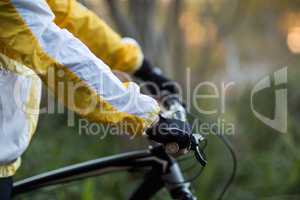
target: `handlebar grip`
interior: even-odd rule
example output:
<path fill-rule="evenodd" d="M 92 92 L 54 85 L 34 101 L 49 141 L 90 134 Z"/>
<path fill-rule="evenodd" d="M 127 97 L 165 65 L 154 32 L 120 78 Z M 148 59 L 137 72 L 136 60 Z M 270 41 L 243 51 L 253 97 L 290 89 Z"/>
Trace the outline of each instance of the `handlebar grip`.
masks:
<path fill-rule="evenodd" d="M 180 121 L 184 122 L 187 120 L 186 117 L 186 111 L 184 107 L 177 98 L 171 98 L 173 97 L 166 99 L 165 103 L 164 101 L 164 106 L 166 109 L 166 110 L 162 115 L 167 118 L 172 119 L 180 120 Z M 172 155 L 180 153 L 185 153 L 186 151 L 187 150 L 182 150 L 180 149 L 180 145 L 175 142 L 173 142 L 171 143 L 165 144 L 165 148 L 167 153 Z"/>

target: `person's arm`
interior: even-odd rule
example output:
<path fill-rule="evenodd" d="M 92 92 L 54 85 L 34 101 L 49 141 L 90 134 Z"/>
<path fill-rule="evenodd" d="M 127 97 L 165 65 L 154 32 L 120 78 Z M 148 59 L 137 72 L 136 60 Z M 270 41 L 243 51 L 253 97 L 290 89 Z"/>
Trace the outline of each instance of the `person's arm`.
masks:
<path fill-rule="evenodd" d="M 0 53 L 4 54 L 9 57 L 27 66 L 35 71 L 43 81 L 65 105 L 91 121 L 109 124 L 129 125 L 125 129 L 134 134 L 140 134 L 156 120 L 159 109 L 157 102 L 153 99 L 140 93 L 138 86 L 133 83 L 129 83 L 126 87 L 114 76 L 108 66 L 99 59 L 82 43 L 66 30 L 61 29 L 53 22 L 54 16 L 47 4 L 44 0 L 10 0 L 0 2 Z M 78 88 L 72 93 L 74 86 Z M 63 88 L 62 92 L 57 88 Z"/>
<path fill-rule="evenodd" d="M 141 66 L 143 59 L 143 54 L 139 45 L 134 39 L 128 38 L 123 38 L 94 13 L 86 8 L 75 0 L 47 0 L 48 3 L 55 16 L 54 22 L 61 28 L 65 28 L 78 38 L 98 57 L 114 70 L 118 70 L 129 73 L 133 73 Z"/>
<path fill-rule="evenodd" d="M 150 61 L 144 58 L 143 54 L 139 45 L 134 39 L 128 38 L 121 38 L 119 34 L 117 33 L 94 13 L 83 6 L 75 0 L 47 0 L 47 1 L 55 15 L 55 22 L 59 27 L 67 29 L 87 45 L 92 52 L 110 66 L 114 70 L 118 70 L 129 73 L 142 80 L 150 82 L 158 86 L 159 92 L 166 91 L 172 94 L 178 94 L 178 86 L 172 81 L 164 75 L 157 73 Z M 157 91 L 151 91 L 151 93 L 156 95 Z M 153 90 L 154 88 L 149 89 Z"/>

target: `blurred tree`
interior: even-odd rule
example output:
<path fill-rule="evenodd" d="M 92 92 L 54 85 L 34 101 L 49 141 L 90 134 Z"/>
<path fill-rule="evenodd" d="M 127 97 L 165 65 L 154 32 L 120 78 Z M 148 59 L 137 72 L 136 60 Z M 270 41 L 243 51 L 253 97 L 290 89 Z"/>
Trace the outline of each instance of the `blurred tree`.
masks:
<path fill-rule="evenodd" d="M 248 200 L 259 199 L 299 199 L 300 173 L 299 141 L 300 99 L 299 85 L 300 65 L 299 55 L 291 52 L 287 43 L 288 36 L 291 30 L 300 30 L 300 1 L 290 0 L 253 0 L 249 1 L 239 0 L 81 0 L 82 3 L 110 22 L 114 22 L 118 31 L 123 35 L 137 39 L 142 46 L 146 56 L 153 61 L 169 75 L 185 86 L 185 71 L 186 67 L 191 67 L 191 92 L 203 79 L 213 82 L 232 81 L 236 83 L 235 91 L 228 93 L 226 118 L 232 119 L 235 125 L 236 132 L 234 136 L 230 136 L 238 153 L 239 165 L 237 178 L 224 199 L 244 199 Z M 140 147 L 144 145 L 143 140 L 125 141 L 116 136 L 109 136 L 103 141 L 96 136 L 86 135 L 79 135 L 77 128 L 66 127 L 66 115 L 56 115 L 44 114 L 40 118 L 38 130 L 30 148 L 24 156 L 24 163 L 16 179 L 22 178 L 42 172 L 82 161 L 114 154 L 126 150 Z M 255 83 L 263 77 L 273 73 L 274 69 L 289 66 L 289 116 L 288 120 L 289 132 L 285 134 L 280 134 L 261 123 L 251 113 L 249 96 Z M 22 199 L 77 199 L 88 200 L 96 197 L 104 199 L 121 199 L 129 194 L 136 185 L 127 183 L 131 180 L 125 175 L 116 174 L 99 179 L 76 184 L 56 190 L 55 194 L 46 190 L 32 194 Z M 214 136 L 210 134 L 208 148 L 209 163 L 204 172 L 194 185 L 199 198 L 214 199 L 222 188 L 231 169 L 231 163 L 228 155 L 221 143 Z M 265 109 L 272 111 L 273 107 L 270 96 L 264 96 L 256 102 Z M 289 45 L 296 46 L 300 44 L 295 36 Z M 220 113 L 208 117 L 215 119 L 220 118 Z M 161 195 L 164 200 L 169 198 Z"/>

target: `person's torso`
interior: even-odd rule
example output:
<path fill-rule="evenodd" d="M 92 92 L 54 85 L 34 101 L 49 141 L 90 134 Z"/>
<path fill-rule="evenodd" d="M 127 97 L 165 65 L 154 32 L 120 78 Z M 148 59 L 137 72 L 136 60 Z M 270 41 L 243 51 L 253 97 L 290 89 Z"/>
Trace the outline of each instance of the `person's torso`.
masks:
<path fill-rule="evenodd" d="M 37 124 L 41 92 L 41 82 L 37 75 L 32 70 L 0 53 L 0 165 L 6 165 L 14 161 L 21 156 L 27 147 L 34 132 Z"/>

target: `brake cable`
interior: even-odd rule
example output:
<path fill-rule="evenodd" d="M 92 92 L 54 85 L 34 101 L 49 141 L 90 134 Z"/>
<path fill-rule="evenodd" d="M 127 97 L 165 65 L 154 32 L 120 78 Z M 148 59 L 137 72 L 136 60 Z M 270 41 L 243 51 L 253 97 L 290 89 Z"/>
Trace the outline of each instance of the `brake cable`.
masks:
<path fill-rule="evenodd" d="M 227 148 L 229 151 L 231 155 L 232 159 L 233 166 L 232 167 L 232 171 L 231 175 L 225 185 L 222 191 L 217 199 L 218 200 L 222 200 L 225 194 L 229 188 L 232 184 L 236 175 L 237 167 L 237 158 L 234 150 L 231 143 L 230 142 L 224 135 L 217 135 Z"/>
<path fill-rule="evenodd" d="M 225 146 L 228 150 L 231 156 L 232 160 L 232 171 L 230 176 L 223 188 L 222 191 L 218 197 L 217 200 L 221 200 L 224 198 L 225 194 L 228 190 L 229 188 L 232 184 L 236 175 L 237 167 L 237 159 L 236 154 L 233 147 L 232 146 L 231 142 L 223 135 L 221 134 L 217 134 L 217 136 Z M 187 113 L 192 116 L 194 119 L 198 119 L 199 117 L 196 115 L 190 112 Z"/>

